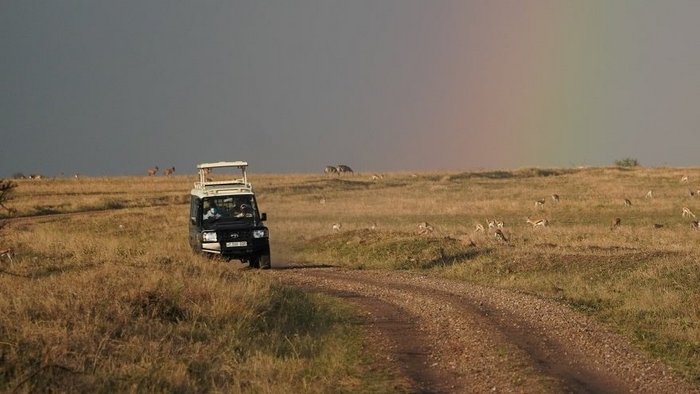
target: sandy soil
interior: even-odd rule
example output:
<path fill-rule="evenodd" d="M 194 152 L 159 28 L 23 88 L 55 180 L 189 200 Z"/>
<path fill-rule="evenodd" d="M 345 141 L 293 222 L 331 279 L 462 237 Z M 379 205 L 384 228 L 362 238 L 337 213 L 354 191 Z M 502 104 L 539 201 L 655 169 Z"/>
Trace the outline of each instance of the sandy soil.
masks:
<path fill-rule="evenodd" d="M 268 272 L 283 282 L 312 291 L 317 291 L 340 297 L 361 307 L 367 314 L 367 348 L 390 360 L 411 383 L 413 392 L 606 392 L 684 393 L 700 391 L 674 374 L 669 368 L 637 351 L 623 338 L 606 329 L 589 317 L 575 312 L 558 303 L 515 292 L 477 286 L 410 272 L 347 270 L 329 267 L 279 267 Z"/>

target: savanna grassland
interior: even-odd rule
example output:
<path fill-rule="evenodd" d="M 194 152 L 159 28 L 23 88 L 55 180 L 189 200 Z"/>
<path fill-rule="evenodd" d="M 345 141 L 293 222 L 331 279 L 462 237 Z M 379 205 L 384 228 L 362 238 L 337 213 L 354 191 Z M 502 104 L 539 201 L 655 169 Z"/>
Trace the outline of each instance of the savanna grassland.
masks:
<path fill-rule="evenodd" d="M 20 181 L 11 205 L 18 215 L 1 230 L 0 249 L 10 247 L 16 252 L 12 263 L 3 258 L 0 269 L 0 390 L 31 391 L 48 388 L 60 390 L 225 391 L 390 391 L 404 386 L 394 371 L 363 350 L 360 312 L 337 300 L 286 287 L 261 271 L 244 269 L 238 264 L 192 255 L 187 244 L 187 197 L 194 175 L 163 178 L 129 177 Z M 338 265 L 358 269 L 416 270 L 432 275 L 525 292 L 558 301 L 598 319 L 697 383 L 700 378 L 700 253 L 697 248 L 700 232 L 690 226 L 694 217 L 681 215 L 683 207 L 700 214 L 700 196 L 690 196 L 700 189 L 700 169 L 654 168 L 602 168 L 431 173 L 390 173 L 373 180 L 366 174 L 336 176 L 251 174 L 262 210 L 268 214 L 274 267 L 290 263 Z M 505 241 L 496 238 L 488 220 L 502 221 Z M 548 219 L 547 227 L 532 227 L 525 219 Z M 418 231 L 422 222 L 428 222 L 433 231 Z M 545 198 L 543 207 L 534 203 Z"/>

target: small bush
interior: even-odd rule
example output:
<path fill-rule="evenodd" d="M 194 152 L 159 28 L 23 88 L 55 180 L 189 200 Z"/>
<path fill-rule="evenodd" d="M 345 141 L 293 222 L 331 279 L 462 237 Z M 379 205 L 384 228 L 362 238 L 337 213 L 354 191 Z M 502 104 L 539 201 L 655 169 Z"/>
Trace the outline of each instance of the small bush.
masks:
<path fill-rule="evenodd" d="M 637 159 L 631 158 L 623 158 L 625 159 L 616 160 L 614 164 L 620 167 L 635 167 L 639 166 L 639 163 Z"/>

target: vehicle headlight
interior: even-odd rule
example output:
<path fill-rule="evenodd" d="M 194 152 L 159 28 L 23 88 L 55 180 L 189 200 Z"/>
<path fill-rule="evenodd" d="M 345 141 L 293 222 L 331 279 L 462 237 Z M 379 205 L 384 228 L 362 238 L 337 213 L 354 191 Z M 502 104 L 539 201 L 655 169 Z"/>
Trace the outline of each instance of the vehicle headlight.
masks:
<path fill-rule="evenodd" d="M 253 230 L 253 237 L 256 238 L 267 238 L 269 233 L 267 229 L 259 229 L 257 230 Z"/>
<path fill-rule="evenodd" d="M 203 232 L 202 234 L 202 238 L 204 242 L 217 242 L 217 236 L 216 232 Z"/>

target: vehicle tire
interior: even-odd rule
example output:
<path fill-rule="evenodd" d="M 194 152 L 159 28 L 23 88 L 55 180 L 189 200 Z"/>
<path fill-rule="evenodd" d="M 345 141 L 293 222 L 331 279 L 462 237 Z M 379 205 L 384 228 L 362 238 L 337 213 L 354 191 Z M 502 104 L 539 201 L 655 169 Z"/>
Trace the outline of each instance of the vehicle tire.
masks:
<path fill-rule="evenodd" d="M 271 267 L 271 260 L 269 252 L 268 254 L 260 255 L 258 259 L 259 268 L 264 269 L 270 269 Z"/>
<path fill-rule="evenodd" d="M 260 268 L 260 256 L 253 256 L 248 260 L 249 262 L 249 267 L 252 268 Z"/>

